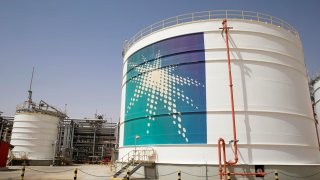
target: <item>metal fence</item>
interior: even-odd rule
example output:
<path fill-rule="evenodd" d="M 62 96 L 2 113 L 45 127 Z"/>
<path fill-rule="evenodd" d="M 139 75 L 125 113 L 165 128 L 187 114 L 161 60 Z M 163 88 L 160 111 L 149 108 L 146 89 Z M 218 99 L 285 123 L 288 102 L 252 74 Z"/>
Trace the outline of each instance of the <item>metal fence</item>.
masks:
<path fill-rule="evenodd" d="M 211 10 L 213 11 L 193 12 L 195 13 L 184 14 L 173 17 L 168 18 L 155 23 L 141 30 L 137 33 L 129 40 L 125 41 L 123 49 L 123 54 L 134 44 L 138 41 L 146 36 L 163 29 L 170 27 L 187 23 L 202 21 L 206 21 L 223 19 L 227 19 L 248 20 L 262 22 L 274 25 L 282 28 L 289 31 L 299 39 L 299 35 L 297 30 L 287 22 L 279 18 L 266 14 L 255 12 L 250 11 L 232 10 Z"/>

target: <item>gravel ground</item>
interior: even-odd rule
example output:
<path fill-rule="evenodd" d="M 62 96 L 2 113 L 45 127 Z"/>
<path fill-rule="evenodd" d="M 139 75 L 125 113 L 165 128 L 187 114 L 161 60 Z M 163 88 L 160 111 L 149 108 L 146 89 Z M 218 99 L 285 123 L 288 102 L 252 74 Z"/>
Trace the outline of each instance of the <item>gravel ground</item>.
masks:
<path fill-rule="evenodd" d="M 38 180 L 60 179 L 58 180 L 67 179 L 69 180 L 74 178 L 74 169 L 78 167 L 77 179 L 82 180 L 89 180 L 98 179 L 96 180 L 102 179 L 106 180 L 110 179 L 112 174 L 110 170 L 109 166 L 103 165 L 75 165 L 71 166 L 56 166 L 52 167 L 48 166 L 26 166 L 24 180 Z M 4 171 L 0 171 L 0 179 L 13 180 L 20 180 L 22 166 L 10 166 L 8 170 Z"/>

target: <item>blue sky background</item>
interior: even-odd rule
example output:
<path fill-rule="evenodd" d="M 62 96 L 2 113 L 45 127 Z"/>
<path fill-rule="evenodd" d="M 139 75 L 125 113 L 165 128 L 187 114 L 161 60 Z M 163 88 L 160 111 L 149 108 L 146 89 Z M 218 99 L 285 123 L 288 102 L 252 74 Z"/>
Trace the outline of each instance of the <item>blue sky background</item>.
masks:
<path fill-rule="evenodd" d="M 305 61 L 311 75 L 320 72 L 320 9 L 320 1 L 316 0 L 237 0 L 163 0 L 159 1 L 147 0 L 86 0 L 67 1 L 31 0 L 27 1 L 5 0 L 0 0 L 0 110 L 6 115 L 14 115 L 16 105 L 27 99 L 27 92 L 31 76 L 32 66 L 36 67 L 33 88 L 35 102 L 42 99 L 53 105 L 64 109 L 64 105 L 68 104 L 68 115 L 73 118 L 92 117 L 96 110 L 100 113 L 112 118 L 115 122 L 119 119 L 121 92 L 122 60 L 121 52 L 123 42 L 131 37 L 141 29 L 160 20 L 181 14 L 209 10 L 233 9 L 255 11 L 269 14 L 286 20 L 299 31 L 305 51 Z"/>

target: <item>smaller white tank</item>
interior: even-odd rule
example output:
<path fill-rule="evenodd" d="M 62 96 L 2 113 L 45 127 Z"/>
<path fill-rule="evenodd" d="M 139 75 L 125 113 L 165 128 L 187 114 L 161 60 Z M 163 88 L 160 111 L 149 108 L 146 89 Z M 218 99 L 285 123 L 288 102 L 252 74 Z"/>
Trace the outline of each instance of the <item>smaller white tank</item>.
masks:
<path fill-rule="evenodd" d="M 21 113 L 17 113 L 14 118 L 14 123 L 12 133 L 11 144 L 15 146 L 13 152 L 16 158 L 22 159 L 26 158 L 32 160 L 52 160 L 54 155 L 54 143 L 57 138 L 59 119 L 59 117 L 46 114 L 43 114 L 35 112 L 23 112 Z"/>
<path fill-rule="evenodd" d="M 58 131 L 58 127 L 60 119 L 65 117 L 65 115 L 59 111 L 54 108 L 53 111 L 47 109 L 51 106 L 41 100 L 40 105 L 27 108 L 22 107 L 18 107 L 14 119 L 13 130 L 12 128 L 11 144 L 14 145 L 14 149 L 12 151 L 16 159 L 23 159 L 40 161 L 47 160 L 53 160 L 54 156 L 55 141 L 57 140 Z"/>

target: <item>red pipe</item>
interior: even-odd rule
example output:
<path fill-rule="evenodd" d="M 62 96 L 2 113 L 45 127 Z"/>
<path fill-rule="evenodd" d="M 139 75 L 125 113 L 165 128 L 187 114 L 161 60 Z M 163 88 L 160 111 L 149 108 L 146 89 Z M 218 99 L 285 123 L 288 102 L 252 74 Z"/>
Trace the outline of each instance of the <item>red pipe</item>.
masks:
<path fill-rule="evenodd" d="M 225 18 L 222 23 L 223 27 L 224 28 L 221 28 L 226 35 L 226 44 L 227 52 L 228 64 L 229 80 L 230 94 L 232 113 L 233 134 L 234 155 L 234 159 L 232 162 L 231 160 L 227 162 L 226 157 L 225 146 L 225 142 L 223 138 L 219 138 L 218 143 L 218 148 L 219 166 L 219 170 L 220 180 L 222 180 L 223 175 L 225 180 L 227 179 L 227 165 L 234 165 L 238 163 L 238 148 L 237 143 L 236 124 L 235 119 L 234 100 L 233 89 L 232 74 L 231 70 L 230 53 L 228 31 L 232 28 L 227 26 L 227 21 Z M 257 175 L 264 176 L 265 174 L 264 172 L 260 172 L 256 173 L 247 172 L 241 173 L 232 172 L 229 174 L 246 176 L 253 175 Z M 222 171 L 222 166 L 221 153 L 222 153 L 224 162 L 224 166 Z M 223 152 L 221 152 L 221 147 L 223 151 Z"/>
<path fill-rule="evenodd" d="M 225 147 L 225 143 L 224 139 L 220 138 L 219 137 L 218 144 L 218 149 L 219 165 L 219 170 L 220 180 L 222 180 L 222 176 L 226 174 L 226 161 L 227 163 L 226 158 Z M 223 152 L 224 168 L 224 170 L 222 170 L 221 154 L 221 146 L 222 144 Z M 227 179 L 227 176 L 225 176 L 225 179 Z"/>
<path fill-rule="evenodd" d="M 228 32 L 230 27 L 227 26 L 227 21 L 226 19 L 222 21 L 223 29 L 224 33 L 225 31 L 226 37 L 226 44 L 227 52 L 228 64 L 229 78 L 229 82 L 231 103 L 232 117 L 233 131 L 233 135 L 234 153 L 234 161 L 229 161 L 228 164 L 231 165 L 237 164 L 238 160 L 238 150 L 237 143 L 236 124 L 235 117 L 234 102 L 233 85 L 231 67 L 230 56 L 229 41 Z"/>

